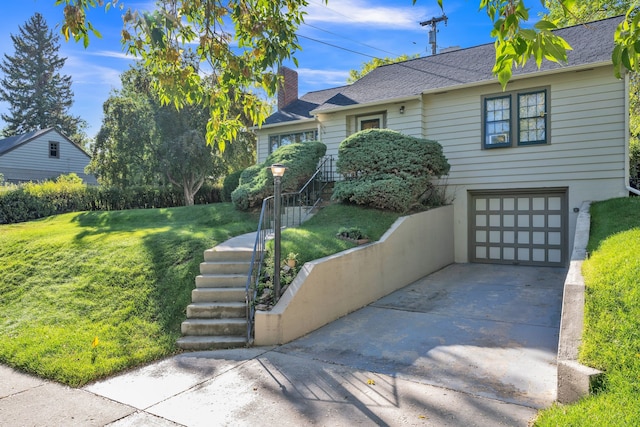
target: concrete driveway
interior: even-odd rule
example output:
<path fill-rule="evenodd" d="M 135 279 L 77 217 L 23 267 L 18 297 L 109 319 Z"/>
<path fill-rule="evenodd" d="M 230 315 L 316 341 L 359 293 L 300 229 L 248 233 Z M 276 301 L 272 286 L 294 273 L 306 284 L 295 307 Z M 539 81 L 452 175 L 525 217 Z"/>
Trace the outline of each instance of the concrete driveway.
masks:
<path fill-rule="evenodd" d="M 454 264 L 320 329 L 284 346 L 182 354 L 76 390 L 59 387 L 58 394 L 39 396 L 47 387 L 34 387 L 4 398 L 0 395 L 0 416 L 11 425 L 215 426 L 273 425 L 286 426 L 315 425 L 338 426 L 367 425 L 471 426 L 526 426 L 540 408 L 550 405 L 556 396 L 556 354 L 565 269 L 471 264 Z M 47 411 L 25 418 L 28 410 L 17 408 L 13 396 Z M 84 415 L 88 406 L 91 416 Z"/>

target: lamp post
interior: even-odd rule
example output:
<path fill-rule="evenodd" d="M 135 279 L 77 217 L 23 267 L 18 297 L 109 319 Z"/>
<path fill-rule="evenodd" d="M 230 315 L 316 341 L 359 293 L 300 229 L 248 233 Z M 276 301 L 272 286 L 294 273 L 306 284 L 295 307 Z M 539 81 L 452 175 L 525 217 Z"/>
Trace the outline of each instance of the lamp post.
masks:
<path fill-rule="evenodd" d="M 275 218 L 274 225 L 274 286 L 275 300 L 277 301 L 280 296 L 280 269 L 281 225 L 281 215 L 280 211 L 281 203 L 281 179 L 286 169 L 282 164 L 273 164 L 271 167 L 271 171 L 274 178 L 274 214 Z"/>

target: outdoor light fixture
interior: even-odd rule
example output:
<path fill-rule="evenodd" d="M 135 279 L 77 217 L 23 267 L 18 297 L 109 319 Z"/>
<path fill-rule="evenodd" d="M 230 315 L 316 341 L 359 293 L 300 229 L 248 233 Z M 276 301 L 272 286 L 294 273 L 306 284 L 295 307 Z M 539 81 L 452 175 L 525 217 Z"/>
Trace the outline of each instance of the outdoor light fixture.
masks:
<path fill-rule="evenodd" d="M 286 169 L 283 164 L 274 164 L 270 167 L 274 180 L 274 259 L 274 275 L 273 279 L 275 299 L 276 303 L 280 296 L 280 264 L 281 242 L 281 216 L 280 212 L 281 202 L 281 179 Z"/>
<path fill-rule="evenodd" d="M 399 110 L 400 114 L 404 114 L 405 110 L 405 106 L 403 105 L 401 105 Z"/>
<path fill-rule="evenodd" d="M 283 176 L 286 169 L 286 167 L 284 165 L 280 164 L 274 164 L 270 167 L 274 177 L 281 177 Z"/>

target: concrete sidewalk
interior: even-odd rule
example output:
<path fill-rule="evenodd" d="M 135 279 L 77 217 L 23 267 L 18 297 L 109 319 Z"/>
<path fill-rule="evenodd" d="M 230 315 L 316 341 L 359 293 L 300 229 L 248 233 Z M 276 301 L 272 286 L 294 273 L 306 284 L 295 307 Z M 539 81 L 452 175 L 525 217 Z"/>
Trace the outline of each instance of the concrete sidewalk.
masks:
<path fill-rule="evenodd" d="M 471 264 L 459 264 L 450 266 L 294 342 L 281 346 L 192 353 L 185 353 L 75 390 L 0 367 L 0 423 L 4 426 L 165 426 L 323 425 L 332 426 L 372 425 L 463 426 L 526 426 L 539 409 L 555 401 L 557 340 L 565 269 Z"/>

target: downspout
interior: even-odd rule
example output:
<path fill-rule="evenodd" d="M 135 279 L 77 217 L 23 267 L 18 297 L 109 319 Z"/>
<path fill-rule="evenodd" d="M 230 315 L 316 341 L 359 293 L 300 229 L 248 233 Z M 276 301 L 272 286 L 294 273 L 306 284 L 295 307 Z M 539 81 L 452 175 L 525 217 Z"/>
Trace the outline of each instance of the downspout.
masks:
<path fill-rule="evenodd" d="M 630 179 L 630 165 L 629 161 L 630 149 L 630 101 L 629 97 L 630 89 L 630 80 L 629 73 L 625 71 L 625 109 L 626 113 L 625 118 L 625 171 L 624 181 L 625 187 L 627 191 L 636 195 L 640 196 L 640 190 L 634 188 L 629 185 Z"/>

